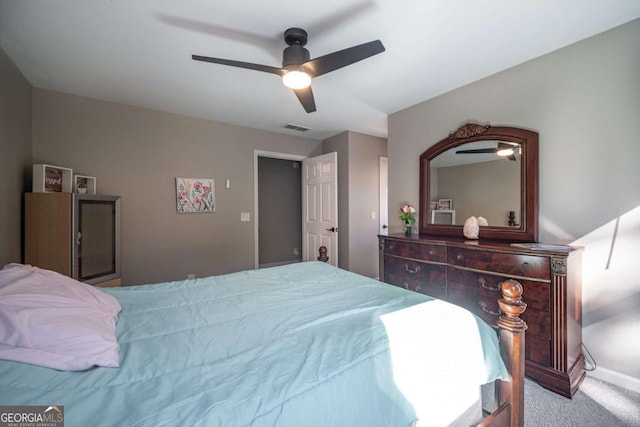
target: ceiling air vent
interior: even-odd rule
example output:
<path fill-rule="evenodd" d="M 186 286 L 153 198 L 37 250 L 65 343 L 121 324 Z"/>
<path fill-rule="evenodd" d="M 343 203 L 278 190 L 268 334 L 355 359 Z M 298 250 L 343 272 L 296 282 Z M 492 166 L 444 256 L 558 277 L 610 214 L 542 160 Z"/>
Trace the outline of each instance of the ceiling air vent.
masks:
<path fill-rule="evenodd" d="M 305 127 L 289 123 L 283 126 L 286 129 L 294 130 L 300 132 L 305 132 L 311 129 L 306 127 Z"/>

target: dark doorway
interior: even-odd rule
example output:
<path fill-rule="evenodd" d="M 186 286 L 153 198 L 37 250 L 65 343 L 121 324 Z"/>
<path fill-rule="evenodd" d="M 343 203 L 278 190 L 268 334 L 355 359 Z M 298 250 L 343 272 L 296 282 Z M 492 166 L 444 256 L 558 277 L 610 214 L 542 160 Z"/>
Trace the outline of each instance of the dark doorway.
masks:
<path fill-rule="evenodd" d="M 259 267 L 267 267 L 301 261 L 302 235 L 302 212 L 301 161 L 264 157 L 258 157 L 258 213 Z"/>

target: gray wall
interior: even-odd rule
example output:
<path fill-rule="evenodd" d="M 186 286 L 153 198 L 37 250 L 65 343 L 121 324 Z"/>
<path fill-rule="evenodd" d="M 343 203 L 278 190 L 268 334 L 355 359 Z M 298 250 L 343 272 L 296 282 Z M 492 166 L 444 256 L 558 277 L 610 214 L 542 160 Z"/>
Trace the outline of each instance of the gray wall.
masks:
<path fill-rule="evenodd" d="M 1 48 L 0 50 L 0 192 L 2 199 L 0 206 L 0 268 L 9 262 L 22 262 L 22 250 L 21 237 L 23 205 L 23 194 L 25 190 L 25 181 L 31 178 L 31 86 Z"/>
<path fill-rule="evenodd" d="M 339 245 L 339 267 L 371 277 L 378 277 L 378 250 L 377 235 L 379 231 L 379 158 L 387 155 L 387 140 L 351 131 L 347 131 L 323 141 L 323 149 L 325 153 L 336 151 L 338 155 Z"/>
<path fill-rule="evenodd" d="M 349 254 L 349 270 L 370 277 L 378 277 L 378 261 L 379 207 L 379 157 L 387 155 L 387 140 L 355 132 L 349 131 Z M 375 219 L 371 214 L 375 212 Z"/>
<path fill-rule="evenodd" d="M 406 200 L 418 203 L 419 154 L 467 121 L 489 122 L 493 125 L 509 125 L 533 129 L 540 133 L 540 240 L 549 243 L 572 243 L 584 245 L 583 268 L 583 340 L 600 366 L 592 375 L 640 389 L 640 343 L 630 337 L 640 331 L 640 276 L 637 272 L 637 253 L 640 246 L 640 119 L 640 19 L 533 60 L 391 115 L 389 119 L 389 209 L 392 213 Z M 401 231 L 401 224 L 396 218 L 391 231 Z"/>
<path fill-rule="evenodd" d="M 124 284 L 137 284 L 186 278 L 187 274 L 194 273 L 197 277 L 255 268 L 254 218 L 249 222 L 240 222 L 240 212 L 254 212 L 254 149 L 301 155 L 316 155 L 321 153 L 321 142 L 313 140 L 176 115 L 158 111 L 122 105 L 40 89 L 33 89 L 33 161 L 73 168 L 75 173 L 97 177 L 98 194 L 116 194 L 122 196 L 122 271 Z M 215 179 L 216 213 L 177 214 L 175 204 L 175 177 L 210 177 Z M 226 179 L 231 180 L 231 188 L 227 190 L 224 185 Z"/>
<path fill-rule="evenodd" d="M 258 157 L 259 215 L 259 266 L 272 264 L 302 260 L 302 203 L 301 162 L 297 161 L 264 157 Z M 296 248 L 298 251 L 297 255 L 293 252 Z"/>
<path fill-rule="evenodd" d="M 437 168 L 438 180 L 438 195 L 431 194 L 431 200 L 436 201 L 440 199 L 451 199 L 453 208 L 456 212 L 456 224 L 462 225 L 466 219 L 472 216 L 483 216 L 491 226 L 508 226 L 508 217 L 509 211 L 515 211 L 519 219 L 520 203 L 520 167 L 518 162 L 503 159 L 500 160 Z"/>

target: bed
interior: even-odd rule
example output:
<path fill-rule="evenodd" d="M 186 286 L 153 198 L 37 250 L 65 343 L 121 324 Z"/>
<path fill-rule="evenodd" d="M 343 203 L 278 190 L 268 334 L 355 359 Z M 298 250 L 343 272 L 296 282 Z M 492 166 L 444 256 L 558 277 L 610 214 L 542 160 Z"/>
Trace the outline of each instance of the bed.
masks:
<path fill-rule="evenodd" d="M 496 410 L 478 425 L 523 425 L 524 324 L 518 317 L 525 305 L 519 300 L 523 289 L 514 281 L 504 284 L 499 337 L 492 328 L 462 308 L 318 262 L 307 262 L 191 280 L 99 290 L 48 271 L 12 263 L 0 274 L 0 360 L 0 405 L 41 405 L 63 408 L 65 427 L 94 425 L 117 426 L 427 426 L 476 423 L 479 409 L 477 398 L 480 384 L 496 382 Z M 26 289 L 34 289 L 36 304 L 44 304 L 47 316 L 34 322 L 31 296 Z M 84 342 L 56 335 L 79 327 L 77 334 L 94 334 Z M 38 339 L 43 341 L 38 352 L 21 359 L 24 347 L 35 346 Z M 18 330 L 27 335 L 36 328 L 35 337 L 18 337 Z M 68 307 L 68 316 L 61 318 L 59 307 Z"/>

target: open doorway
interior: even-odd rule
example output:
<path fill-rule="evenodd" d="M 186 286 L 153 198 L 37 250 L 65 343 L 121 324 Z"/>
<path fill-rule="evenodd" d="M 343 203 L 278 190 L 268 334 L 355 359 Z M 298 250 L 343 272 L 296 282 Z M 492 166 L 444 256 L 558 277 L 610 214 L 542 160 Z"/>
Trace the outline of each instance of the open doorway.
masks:
<path fill-rule="evenodd" d="M 301 161 L 307 157 L 282 153 L 267 152 L 256 150 L 254 156 L 254 179 L 255 268 L 262 268 L 302 261 L 302 202 L 301 179 Z"/>

